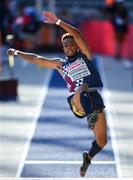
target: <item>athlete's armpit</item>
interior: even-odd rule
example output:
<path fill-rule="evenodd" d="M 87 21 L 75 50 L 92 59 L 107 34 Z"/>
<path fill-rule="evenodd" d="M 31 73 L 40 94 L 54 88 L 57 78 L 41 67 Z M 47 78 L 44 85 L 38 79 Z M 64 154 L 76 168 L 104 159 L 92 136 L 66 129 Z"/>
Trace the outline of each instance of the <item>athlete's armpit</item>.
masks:
<path fill-rule="evenodd" d="M 62 63 L 58 60 L 60 59 L 50 59 L 40 56 L 39 56 L 35 59 L 36 63 L 37 64 L 43 67 L 53 69 L 61 69 L 62 65 L 61 67 Z"/>

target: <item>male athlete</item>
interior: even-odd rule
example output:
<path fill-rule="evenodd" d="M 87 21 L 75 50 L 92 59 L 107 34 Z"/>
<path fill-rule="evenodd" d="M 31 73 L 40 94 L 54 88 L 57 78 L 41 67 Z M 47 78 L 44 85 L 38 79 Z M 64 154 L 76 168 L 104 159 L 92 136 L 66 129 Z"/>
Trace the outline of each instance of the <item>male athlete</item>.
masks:
<path fill-rule="evenodd" d="M 80 174 L 82 177 L 85 176 L 88 167 L 91 163 L 91 159 L 98 153 L 103 149 L 107 142 L 107 129 L 105 115 L 103 110 L 105 106 L 104 105 L 101 97 L 97 89 L 103 86 L 101 79 L 99 74 L 95 68 L 92 63 L 92 59 L 90 50 L 85 40 L 79 30 L 57 18 L 55 14 L 45 11 L 43 15 L 47 23 L 55 24 L 64 29 L 67 33 L 63 35 L 61 40 L 63 45 L 63 49 L 66 56 L 65 61 L 58 58 L 51 59 L 34 54 L 30 53 L 26 53 L 18 50 L 12 49 L 13 48 L 8 49 L 8 55 L 16 55 L 22 58 L 31 63 L 37 64 L 47 68 L 55 69 L 59 72 L 66 82 L 68 88 L 71 95 L 68 98 L 68 102 L 73 113 L 79 118 L 87 117 L 88 128 L 92 130 L 96 139 L 92 142 L 92 146 L 89 151 L 83 152 L 83 163 L 80 169 Z"/>

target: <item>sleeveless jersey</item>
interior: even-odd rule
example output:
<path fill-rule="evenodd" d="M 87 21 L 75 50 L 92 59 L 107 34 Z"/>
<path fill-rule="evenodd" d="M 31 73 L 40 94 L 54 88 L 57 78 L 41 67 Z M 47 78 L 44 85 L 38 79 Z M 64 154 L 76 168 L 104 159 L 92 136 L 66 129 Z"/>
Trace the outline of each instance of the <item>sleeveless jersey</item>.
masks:
<path fill-rule="evenodd" d="M 79 87 L 80 86 L 84 83 L 88 83 L 90 89 L 91 88 L 102 87 L 103 85 L 99 74 L 92 62 L 93 61 L 88 60 L 86 56 L 79 52 L 78 52 L 76 56 L 73 58 L 66 57 L 66 58 L 63 63 L 62 68 L 63 74 L 63 78 L 66 82 L 70 93 L 74 93 Z"/>

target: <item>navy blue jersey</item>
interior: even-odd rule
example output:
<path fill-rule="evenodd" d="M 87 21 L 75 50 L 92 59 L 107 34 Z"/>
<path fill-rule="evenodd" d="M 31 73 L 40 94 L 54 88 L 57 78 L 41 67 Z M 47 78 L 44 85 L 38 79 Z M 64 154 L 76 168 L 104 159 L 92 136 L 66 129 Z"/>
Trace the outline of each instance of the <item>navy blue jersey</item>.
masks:
<path fill-rule="evenodd" d="M 63 77 L 66 82 L 70 93 L 74 93 L 78 88 L 80 86 L 84 83 L 87 83 L 90 89 L 91 88 L 98 88 L 103 86 L 100 76 L 99 72 L 97 70 L 93 64 L 92 61 L 88 60 L 86 56 L 79 52 L 78 52 L 76 56 L 73 58 L 66 57 L 66 58 L 63 63 L 62 68 L 63 73 Z"/>

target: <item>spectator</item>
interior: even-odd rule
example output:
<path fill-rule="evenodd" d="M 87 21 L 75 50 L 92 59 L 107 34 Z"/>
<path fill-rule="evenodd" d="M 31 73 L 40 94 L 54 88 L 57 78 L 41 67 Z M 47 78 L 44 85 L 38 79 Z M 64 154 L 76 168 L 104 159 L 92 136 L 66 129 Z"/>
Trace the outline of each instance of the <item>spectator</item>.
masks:
<path fill-rule="evenodd" d="M 2 42 L 1 42 L 2 44 L 7 42 L 5 42 L 6 36 L 7 34 L 12 33 L 11 26 L 11 25 L 13 18 L 12 13 L 10 11 L 10 7 L 9 9 L 10 3 L 10 1 L 8 0 L 3 0 L 1 1 L 0 10 L 0 28 L 1 34 L 2 40 L 1 38 Z"/>
<path fill-rule="evenodd" d="M 108 7 L 107 9 L 107 13 L 109 16 L 114 29 L 115 34 L 116 46 L 116 51 L 115 56 L 117 60 L 120 60 L 121 59 L 121 55 L 122 45 L 125 38 L 128 32 L 128 14 L 125 6 L 123 0 L 115 0 L 117 1 L 112 1 L 112 4 L 110 0 L 110 2 L 107 7 Z"/>

